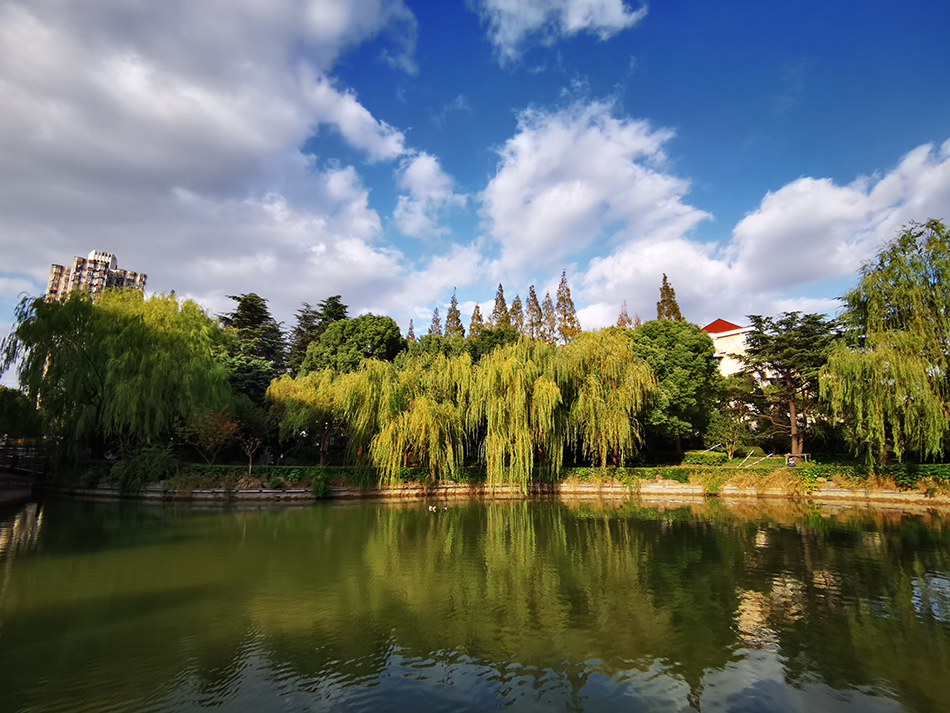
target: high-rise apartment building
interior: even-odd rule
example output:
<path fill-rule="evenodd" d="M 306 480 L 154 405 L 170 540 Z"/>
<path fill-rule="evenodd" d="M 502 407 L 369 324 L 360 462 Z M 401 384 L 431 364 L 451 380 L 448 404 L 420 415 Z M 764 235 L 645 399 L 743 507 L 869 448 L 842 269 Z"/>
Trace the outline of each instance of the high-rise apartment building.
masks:
<path fill-rule="evenodd" d="M 131 287 L 144 291 L 148 275 L 118 268 L 115 254 L 99 251 L 91 251 L 87 258 L 74 257 L 71 268 L 55 264 L 51 266 L 46 298 L 51 301 L 59 299 L 72 291 L 84 290 L 90 293 L 94 300 L 106 287 Z"/>

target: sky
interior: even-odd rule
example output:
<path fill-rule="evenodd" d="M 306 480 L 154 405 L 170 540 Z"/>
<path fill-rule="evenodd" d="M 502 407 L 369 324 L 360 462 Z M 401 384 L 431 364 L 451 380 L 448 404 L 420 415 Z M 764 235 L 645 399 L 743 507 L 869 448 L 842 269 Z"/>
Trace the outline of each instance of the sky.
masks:
<path fill-rule="evenodd" d="M 476 302 L 489 314 L 499 282 L 509 303 L 534 285 L 540 299 L 566 274 L 584 329 L 615 324 L 622 304 L 645 320 L 654 318 L 664 272 L 686 319 L 703 325 L 719 317 L 744 325 L 746 315 L 798 310 L 833 314 L 861 265 L 911 221 L 950 220 L 950 53 L 945 52 L 950 3 L 834 0 L 688 2 L 600 0 L 93 0 L 0 0 L 0 327 L 9 326 L 21 294 L 43 295 L 51 263 L 65 264 L 96 249 L 116 253 L 119 267 L 148 273 L 148 290 L 193 298 L 215 315 L 234 307 L 228 296 L 258 292 L 288 329 L 299 306 L 339 294 L 351 313 L 385 314 L 423 334 L 437 306 L 443 316 L 455 290 L 466 327 Z"/>

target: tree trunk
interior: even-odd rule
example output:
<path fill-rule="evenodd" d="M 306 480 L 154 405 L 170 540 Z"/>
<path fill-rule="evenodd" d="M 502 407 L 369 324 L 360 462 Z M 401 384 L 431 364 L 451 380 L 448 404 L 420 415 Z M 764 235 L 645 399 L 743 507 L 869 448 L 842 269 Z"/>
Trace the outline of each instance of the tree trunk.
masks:
<path fill-rule="evenodd" d="M 326 466 L 326 458 L 328 450 L 331 430 L 331 426 L 329 422 L 326 422 L 324 426 L 324 430 L 321 437 L 320 454 L 320 466 Z"/>
<path fill-rule="evenodd" d="M 790 424 L 791 446 L 791 455 L 796 456 L 800 456 L 803 451 L 802 435 L 799 430 L 798 425 L 798 421 L 797 406 L 793 397 L 789 402 Z"/>

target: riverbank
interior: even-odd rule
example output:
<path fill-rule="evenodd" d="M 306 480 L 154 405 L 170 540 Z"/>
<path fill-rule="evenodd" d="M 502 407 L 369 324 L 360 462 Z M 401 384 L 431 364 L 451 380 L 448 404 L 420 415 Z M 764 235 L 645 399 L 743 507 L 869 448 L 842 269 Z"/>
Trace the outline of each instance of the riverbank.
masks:
<path fill-rule="evenodd" d="M 776 487 L 759 488 L 724 485 L 715 492 L 709 492 L 707 485 L 665 480 L 652 480 L 634 484 L 606 481 L 595 483 L 567 482 L 554 485 L 546 484 L 529 484 L 527 496 L 555 496 L 575 498 L 629 498 L 639 496 L 644 499 L 706 500 L 713 497 L 727 500 L 784 499 L 804 500 L 818 504 L 849 503 L 865 503 L 879 505 L 909 505 L 950 510 L 950 494 L 863 488 L 841 488 L 830 482 L 808 491 Z M 431 486 L 420 484 L 404 484 L 391 487 L 330 487 L 323 498 L 318 498 L 311 490 L 299 488 L 205 488 L 178 489 L 154 485 L 139 491 L 127 491 L 105 486 L 90 488 L 61 485 L 46 485 L 44 491 L 50 494 L 83 498 L 161 501 L 262 502 L 303 503 L 320 499 L 446 499 L 471 498 L 518 499 L 526 496 L 517 486 L 504 485 L 491 488 L 484 484 L 450 484 Z"/>

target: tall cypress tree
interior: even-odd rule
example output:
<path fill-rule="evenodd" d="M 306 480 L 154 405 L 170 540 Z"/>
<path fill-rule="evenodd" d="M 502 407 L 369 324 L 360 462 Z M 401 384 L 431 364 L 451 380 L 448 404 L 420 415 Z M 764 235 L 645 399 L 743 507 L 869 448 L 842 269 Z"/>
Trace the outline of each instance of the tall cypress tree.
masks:
<path fill-rule="evenodd" d="M 632 326 L 633 322 L 628 314 L 626 302 L 624 299 L 622 306 L 619 317 L 618 316 L 617 326 L 623 328 L 628 328 Z"/>
<path fill-rule="evenodd" d="M 432 322 L 431 323 L 428 332 L 429 335 L 438 336 L 443 336 L 441 320 L 438 308 L 435 308 L 433 312 Z"/>
<path fill-rule="evenodd" d="M 502 283 L 500 283 L 496 293 L 494 307 L 491 316 L 491 326 L 494 328 L 511 328 L 510 317 L 504 295 Z"/>
<path fill-rule="evenodd" d="M 406 338 L 408 342 L 415 342 L 416 340 L 414 329 L 414 324 L 413 319 L 410 319 L 409 327 Z"/>
<path fill-rule="evenodd" d="M 465 330 L 460 317 L 460 314 L 455 290 L 453 290 L 453 294 L 446 318 L 444 334 L 445 338 L 454 338 L 452 337 L 464 338 L 465 334 Z"/>
<path fill-rule="evenodd" d="M 566 276 L 566 271 L 562 271 L 562 275 L 557 294 L 557 304 L 556 309 L 558 333 L 565 344 L 570 342 L 581 332 L 581 328 L 572 299 Z"/>
<path fill-rule="evenodd" d="M 476 304 L 473 310 L 469 330 L 469 337 L 474 338 L 483 331 L 486 327 L 478 304 Z"/>
<path fill-rule="evenodd" d="M 547 342 L 554 342 L 557 338 L 557 315 L 550 294 L 546 293 L 544 300 L 541 307 L 542 318 L 539 337 Z"/>
<path fill-rule="evenodd" d="M 664 272 L 662 283 L 660 289 L 660 299 L 657 303 L 657 319 L 668 319 L 678 321 L 684 320 L 677 302 L 674 289 L 668 282 L 667 276 Z"/>
<path fill-rule="evenodd" d="M 516 295 L 509 310 L 510 326 L 522 334 L 525 332 L 524 325 L 524 316 L 522 304 L 519 295 Z"/>
<path fill-rule="evenodd" d="M 543 319 L 542 311 L 536 294 L 534 285 L 529 286 L 529 292 L 525 308 L 524 332 L 529 337 L 533 339 L 540 339 Z"/>

